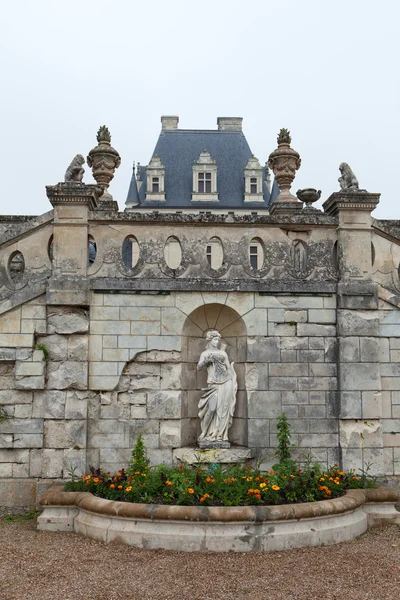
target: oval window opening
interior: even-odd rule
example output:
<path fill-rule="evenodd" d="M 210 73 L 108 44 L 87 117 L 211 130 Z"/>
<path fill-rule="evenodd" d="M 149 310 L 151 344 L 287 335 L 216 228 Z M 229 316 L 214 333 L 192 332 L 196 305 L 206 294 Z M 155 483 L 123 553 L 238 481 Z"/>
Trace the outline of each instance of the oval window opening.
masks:
<path fill-rule="evenodd" d="M 122 259 L 124 264 L 127 268 L 131 268 L 135 267 L 139 259 L 139 246 L 138 242 L 134 236 L 128 236 L 124 241 L 122 247 Z"/>
<path fill-rule="evenodd" d="M 249 259 L 250 265 L 252 269 L 257 270 L 262 269 L 264 262 L 264 253 L 262 244 L 259 239 L 256 238 L 251 240 L 249 247 Z"/>
<path fill-rule="evenodd" d="M 88 265 L 89 267 L 93 265 L 95 261 L 97 253 L 97 246 L 95 241 L 92 236 L 88 236 Z"/>
<path fill-rule="evenodd" d="M 372 266 L 374 265 L 375 261 L 375 248 L 373 243 L 371 241 L 371 262 Z"/>
<path fill-rule="evenodd" d="M 206 249 L 206 253 L 207 261 L 210 267 L 214 270 L 218 270 L 222 266 L 223 262 L 223 247 L 221 242 L 219 238 L 213 237 L 208 241 Z"/>
<path fill-rule="evenodd" d="M 50 262 L 53 262 L 54 252 L 54 238 L 53 234 L 52 234 L 49 239 L 47 250 L 48 250 L 48 255 Z"/>
<path fill-rule="evenodd" d="M 8 267 L 10 278 L 16 283 L 22 280 L 22 277 L 25 270 L 25 263 L 23 254 L 18 251 L 11 255 L 9 262 L 9 267 Z"/>
<path fill-rule="evenodd" d="M 181 245 L 178 239 L 174 237 L 167 238 L 164 248 L 164 256 L 167 266 L 175 271 L 180 266 L 182 259 L 182 252 Z"/>

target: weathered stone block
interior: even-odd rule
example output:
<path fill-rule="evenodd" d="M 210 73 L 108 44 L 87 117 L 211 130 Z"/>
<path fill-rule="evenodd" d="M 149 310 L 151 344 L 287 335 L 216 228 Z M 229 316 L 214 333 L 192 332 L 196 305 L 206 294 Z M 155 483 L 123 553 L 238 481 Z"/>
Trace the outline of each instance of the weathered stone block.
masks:
<path fill-rule="evenodd" d="M 14 448 L 42 448 L 43 444 L 43 434 L 27 433 L 20 433 L 18 434 L 14 434 Z"/>
<path fill-rule="evenodd" d="M 129 321 L 90 321 L 90 333 L 96 335 L 129 335 L 130 333 L 131 325 Z"/>
<path fill-rule="evenodd" d="M 130 408 L 130 418 L 133 419 L 145 419 L 147 416 L 147 411 L 146 406 L 139 406 L 131 405 Z"/>
<path fill-rule="evenodd" d="M 64 451 L 59 449 L 60 450 L 52 449 L 44 449 L 42 452 L 42 463 L 41 476 L 49 478 L 61 478 L 63 474 L 64 458 Z"/>
<path fill-rule="evenodd" d="M 250 362 L 267 362 L 271 361 L 275 362 L 279 362 L 280 358 L 279 338 L 257 337 L 248 340 L 247 353 L 247 360 Z"/>
<path fill-rule="evenodd" d="M 14 416 L 16 418 L 24 419 L 27 418 L 31 418 L 32 416 L 32 406 L 29 404 L 17 404 L 19 405 L 15 405 Z"/>
<path fill-rule="evenodd" d="M 345 419 L 362 419 L 362 397 L 360 391 L 356 391 L 350 392 L 342 391 L 340 395 L 340 418 Z"/>
<path fill-rule="evenodd" d="M 354 363 L 360 361 L 360 337 L 343 337 L 339 339 L 339 352 L 340 362 L 345 362 Z"/>
<path fill-rule="evenodd" d="M 103 340 L 103 335 L 89 335 L 89 341 L 88 360 L 96 362 L 102 360 Z"/>
<path fill-rule="evenodd" d="M 23 390 L 35 390 L 44 389 L 45 385 L 45 379 L 44 375 L 40 376 L 20 376 L 16 378 L 15 383 L 15 388 Z"/>
<path fill-rule="evenodd" d="M 170 336 L 148 335 L 147 340 L 147 350 L 176 351 L 180 351 L 181 349 L 182 340 L 181 336 Z M 203 342 L 204 345 L 204 339 Z"/>
<path fill-rule="evenodd" d="M 354 336 L 355 334 L 358 336 L 379 336 L 379 314 L 375 311 L 353 311 L 339 310 L 337 318 L 338 320 L 338 335 L 345 336 Z"/>
<path fill-rule="evenodd" d="M 287 323 L 299 323 L 299 322 L 303 323 L 307 322 L 307 311 L 305 310 L 297 311 L 299 310 L 285 310 L 284 313 L 284 321 Z"/>
<path fill-rule="evenodd" d="M 278 336 L 291 337 L 296 336 L 296 324 L 292 324 L 288 323 L 278 324 L 270 323 L 268 327 L 268 336 Z"/>
<path fill-rule="evenodd" d="M 138 348 L 136 349 L 146 348 L 146 337 L 143 335 L 118 335 L 117 340 L 118 348 Z M 104 343 L 104 347 L 108 347 L 110 348 L 115 346 L 108 345 L 110 346 L 105 346 L 105 340 Z M 110 338 L 112 336 L 103 336 L 106 338 Z"/>
<path fill-rule="evenodd" d="M 43 419 L 14 419 L 7 419 L 0 422 L 0 433 L 13 433 L 17 434 L 22 433 L 43 433 Z"/>
<path fill-rule="evenodd" d="M 126 367 L 126 372 L 130 378 L 129 390 L 135 390 L 146 389 L 153 390 L 160 389 L 160 385 L 161 369 L 160 364 L 133 363 L 133 362 Z"/>
<path fill-rule="evenodd" d="M 267 310 L 262 308 L 255 308 L 242 316 L 242 317 L 247 329 L 247 334 L 250 336 L 261 336 L 268 335 L 268 331 Z"/>
<path fill-rule="evenodd" d="M 168 390 L 169 391 L 150 392 L 148 393 L 147 402 L 147 411 L 150 418 L 155 419 L 155 418 L 168 419 L 180 418 L 181 414 L 181 395 L 180 391 Z"/>
<path fill-rule="evenodd" d="M 298 446 L 301 448 L 307 447 L 312 448 L 319 448 L 338 447 L 338 434 L 320 434 L 322 433 L 314 434 L 298 434 Z"/>
<path fill-rule="evenodd" d="M 336 323 L 336 310 L 332 309 L 328 309 L 324 308 L 325 309 L 310 309 L 308 312 L 308 319 L 309 323 L 332 324 Z"/>
<path fill-rule="evenodd" d="M 298 362 L 297 358 L 297 354 L 296 350 L 281 350 L 281 362 L 286 363 L 291 363 Z M 299 360 L 299 362 L 303 362 L 301 361 Z"/>
<path fill-rule="evenodd" d="M 47 324 L 47 332 L 50 333 L 66 334 L 81 333 L 86 333 L 89 328 L 89 318 L 87 310 L 73 307 L 48 307 Z"/>
<path fill-rule="evenodd" d="M 93 322 L 94 320 L 99 321 L 105 320 L 107 321 L 116 320 L 118 321 L 120 317 L 119 312 L 119 307 L 101 306 L 92 306 L 90 312 L 90 318 Z"/>
<path fill-rule="evenodd" d="M 375 363 L 342 363 L 340 371 L 341 390 L 381 390 L 381 381 L 379 364 Z"/>
<path fill-rule="evenodd" d="M 118 348 L 118 340 L 119 336 L 115 335 L 107 335 L 103 336 L 103 348 L 112 349 Z M 131 336 L 127 336 L 128 338 Z"/>
<path fill-rule="evenodd" d="M 381 352 L 380 338 L 360 337 L 360 346 L 361 362 L 380 362 Z"/>
<path fill-rule="evenodd" d="M 44 374 L 45 367 L 45 363 L 43 362 L 16 361 L 15 368 L 15 372 L 16 376 L 40 376 Z"/>
<path fill-rule="evenodd" d="M 16 349 L 10 348 L 0 348 L 0 361 L 14 361 L 16 358 Z"/>
<path fill-rule="evenodd" d="M 298 350 L 298 361 L 304 363 L 309 363 L 324 362 L 325 356 L 324 350 Z M 322 340 L 324 338 L 319 338 Z"/>
<path fill-rule="evenodd" d="M 340 421 L 340 444 L 342 448 L 352 448 L 375 447 L 383 447 L 382 426 L 379 421 L 356 421 L 347 420 L 343 421 Z"/>
<path fill-rule="evenodd" d="M 311 434 L 318 433 L 325 434 L 334 433 L 338 433 L 339 427 L 338 420 L 334 419 L 315 418 L 311 418 L 308 422 L 309 426 L 309 431 Z M 308 408 L 321 408 L 314 405 L 314 407 L 305 407 Z"/>
<path fill-rule="evenodd" d="M 270 322 L 279 323 L 283 323 L 288 321 L 285 317 L 285 310 L 282 308 L 271 308 L 269 309 L 268 310 L 268 321 Z M 292 320 L 295 321 L 295 319 Z"/>
<path fill-rule="evenodd" d="M 80 420 L 56 421 L 48 420 L 44 422 L 44 448 L 72 448 L 76 446 L 82 447 L 86 446 L 86 424 L 84 421 Z"/>
<path fill-rule="evenodd" d="M 48 354 L 48 359 L 52 361 L 59 361 L 67 359 L 67 339 L 64 335 L 52 334 L 54 335 L 42 336 L 38 336 L 37 341 L 38 345 L 44 345 Z"/>
<path fill-rule="evenodd" d="M 31 391 L 15 390 L 0 390 L 0 405 L 21 404 L 31 404 L 32 400 L 33 393 Z"/>
<path fill-rule="evenodd" d="M 74 469 L 74 475 L 78 477 L 86 474 L 86 451 L 83 449 L 79 450 L 73 449 L 64 450 L 63 473 L 63 477 L 69 477 L 70 472 Z"/>
<path fill-rule="evenodd" d="M 87 335 L 71 335 L 68 339 L 68 360 L 75 361 L 88 361 L 88 348 L 89 340 Z"/>
<path fill-rule="evenodd" d="M 309 372 L 310 376 L 319 377 L 335 377 L 337 373 L 337 365 L 334 363 L 311 363 L 309 366 Z"/>
<path fill-rule="evenodd" d="M 33 418 L 60 419 L 64 419 L 65 413 L 66 392 L 62 391 L 54 391 L 47 390 L 43 391 L 34 392 L 34 397 L 32 411 Z"/>
<path fill-rule="evenodd" d="M 33 338 L 34 338 L 33 334 L 0 334 L 0 346 L 8 348 L 31 348 L 33 345 Z"/>
<path fill-rule="evenodd" d="M 248 414 L 250 419 L 255 419 L 259 418 L 263 419 L 268 418 L 277 418 L 282 411 L 281 393 L 278 391 L 253 391 L 248 393 Z"/>
<path fill-rule="evenodd" d="M 161 364 L 161 381 L 160 385 L 162 389 L 181 389 L 181 374 L 182 368 L 181 364 L 171 363 Z"/>
<path fill-rule="evenodd" d="M 280 347 L 283 351 L 283 349 L 302 350 L 307 350 L 309 347 L 309 339 L 306 337 L 301 338 L 295 337 L 285 337 L 280 339 Z"/>
<path fill-rule="evenodd" d="M 259 447 L 266 448 L 270 446 L 269 435 L 269 419 L 248 419 L 248 443 L 250 447 Z"/>
<path fill-rule="evenodd" d="M 161 448 L 168 447 L 175 448 L 179 448 L 181 444 L 181 425 L 179 421 L 165 421 L 160 423 L 160 438 L 159 440 Z"/>
<path fill-rule="evenodd" d="M 269 390 L 290 390 L 297 389 L 297 377 L 269 377 Z"/>
<path fill-rule="evenodd" d="M 56 363 L 50 363 L 48 366 L 48 374 L 47 387 L 50 389 L 67 389 L 69 388 L 82 390 L 87 389 L 88 371 L 87 362 L 69 361 L 64 362 Z"/>
<path fill-rule="evenodd" d="M 93 392 L 68 391 L 66 392 L 65 415 L 65 419 L 87 419 L 87 412 L 88 402 L 89 398 L 93 396 Z"/>
<path fill-rule="evenodd" d="M 104 361 L 108 361 L 125 362 L 129 360 L 129 351 L 128 349 L 124 349 L 118 348 L 120 349 L 103 349 L 103 359 Z"/>
<path fill-rule="evenodd" d="M 28 462 L 29 458 L 29 450 L 25 449 L 22 450 L 18 449 L 2 449 L 0 452 L 0 463 L 24 463 Z"/>
<path fill-rule="evenodd" d="M 298 323 L 297 328 L 297 335 L 301 337 L 304 336 L 311 336 L 315 337 L 324 336 L 336 336 L 336 328 L 331 325 L 319 325 L 311 323 Z"/>
<path fill-rule="evenodd" d="M 282 404 L 285 405 L 290 404 L 294 405 L 301 404 L 307 404 L 309 401 L 309 393 L 306 391 L 297 391 L 293 390 L 291 391 L 286 391 L 282 392 Z M 286 412 L 286 406 L 284 406 L 282 411 Z"/>
<path fill-rule="evenodd" d="M 290 377 L 303 376 L 307 376 L 309 373 L 309 369 L 308 364 L 304 363 L 276 363 L 270 362 L 269 367 L 269 375 L 273 377 L 290 376 Z M 260 368 L 265 368 L 264 365 Z"/>
<path fill-rule="evenodd" d="M 298 380 L 298 390 L 335 390 L 337 387 L 337 382 L 336 377 L 300 377 Z"/>

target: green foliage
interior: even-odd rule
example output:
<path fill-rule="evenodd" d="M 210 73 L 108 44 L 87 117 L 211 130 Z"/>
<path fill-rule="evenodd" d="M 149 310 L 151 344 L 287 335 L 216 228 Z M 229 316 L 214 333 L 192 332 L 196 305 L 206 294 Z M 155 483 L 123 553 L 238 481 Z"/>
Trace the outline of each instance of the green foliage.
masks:
<path fill-rule="evenodd" d="M 65 487 L 67 491 L 87 491 L 106 499 L 131 502 L 184 505 L 227 506 L 250 505 L 271 505 L 322 500 L 328 498 L 338 498 L 349 488 L 376 487 L 375 480 L 366 474 L 356 475 L 353 470 L 347 473 L 340 470 L 337 464 L 327 470 L 307 459 L 302 468 L 285 453 L 281 462 L 272 469 L 266 472 L 245 464 L 228 466 L 225 470 L 218 464 L 213 464 L 208 467 L 200 464 L 196 466 L 187 465 L 169 466 L 163 464 L 150 469 L 143 440 L 139 435 L 128 468 L 119 470 L 115 475 L 90 467 L 90 474 L 77 479 L 73 478 Z M 283 418 L 279 420 L 284 424 L 285 436 L 283 450 L 287 450 L 287 420 Z"/>
<path fill-rule="evenodd" d="M 279 457 L 279 463 L 284 463 L 291 459 L 290 446 L 291 435 L 290 430 L 290 426 L 288 422 L 287 417 L 285 413 L 281 413 L 278 418 L 278 422 L 277 426 L 278 432 L 277 436 L 278 442 L 278 448 L 275 454 Z"/>
<path fill-rule="evenodd" d="M 44 343 L 37 343 L 35 347 L 36 350 L 41 350 L 43 353 L 45 360 L 47 360 L 49 353 Z"/>
<path fill-rule="evenodd" d="M 23 522 L 29 520 L 36 519 L 38 515 L 38 511 L 35 508 L 31 508 L 29 511 L 23 514 L 19 515 L 4 515 L 0 517 L 0 524 L 10 523 L 14 523 Z"/>
<path fill-rule="evenodd" d="M 142 434 L 139 434 L 137 441 L 132 451 L 131 460 L 128 467 L 126 471 L 127 475 L 130 476 L 135 474 L 145 472 L 149 467 L 149 461 L 147 457 L 146 450 Z"/>
<path fill-rule="evenodd" d="M 0 423 L 5 421 L 5 420 L 9 419 L 9 416 L 1 406 L 0 409 Z"/>

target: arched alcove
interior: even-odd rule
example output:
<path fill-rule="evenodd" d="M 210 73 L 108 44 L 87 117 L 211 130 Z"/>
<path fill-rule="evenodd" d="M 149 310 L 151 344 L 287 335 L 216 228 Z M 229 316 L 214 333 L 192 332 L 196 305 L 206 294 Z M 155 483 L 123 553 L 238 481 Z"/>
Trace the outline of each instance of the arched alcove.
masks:
<path fill-rule="evenodd" d="M 198 417 L 198 403 L 203 391 L 207 386 L 207 370 L 204 368 L 198 371 L 197 364 L 201 353 L 206 347 L 206 332 L 214 328 L 220 332 L 222 340 L 226 345 L 226 350 L 230 362 L 235 362 L 234 367 L 237 374 L 238 384 L 238 392 L 233 422 L 229 432 L 229 439 L 233 445 L 247 446 L 247 397 L 245 385 L 245 369 L 247 342 L 246 326 L 243 320 L 235 310 L 223 304 L 212 303 L 203 305 L 194 310 L 186 319 L 183 329 L 182 338 L 182 405 L 181 438 L 182 446 L 192 446 L 196 445 L 200 430 L 200 421 Z"/>

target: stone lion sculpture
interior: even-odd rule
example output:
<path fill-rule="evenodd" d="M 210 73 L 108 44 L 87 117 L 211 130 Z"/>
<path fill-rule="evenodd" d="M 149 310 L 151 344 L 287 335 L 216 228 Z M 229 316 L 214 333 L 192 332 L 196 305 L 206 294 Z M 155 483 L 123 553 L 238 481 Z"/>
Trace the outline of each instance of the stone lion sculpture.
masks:
<path fill-rule="evenodd" d="M 83 176 L 85 171 L 82 166 L 85 162 L 84 158 L 81 154 L 77 154 L 72 161 L 68 167 L 65 173 L 65 179 L 64 177 L 65 182 L 82 182 Z"/>
<path fill-rule="evenodd" d="M 349 165 L 344 162 L 340 164 L 339 168 L 341 175 L 338 180 L 342 191 L 359 191 L 359 184 L 357 179 Z"/>

